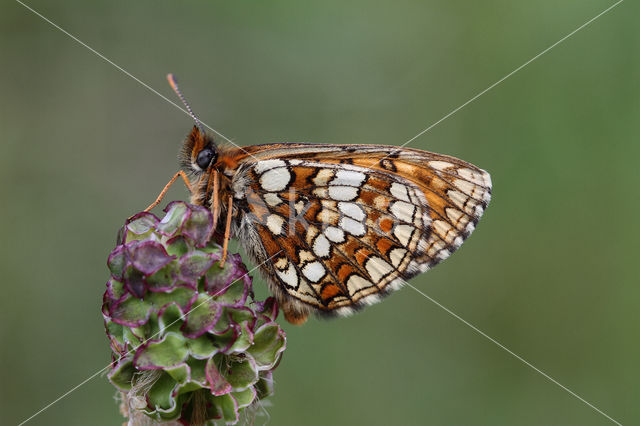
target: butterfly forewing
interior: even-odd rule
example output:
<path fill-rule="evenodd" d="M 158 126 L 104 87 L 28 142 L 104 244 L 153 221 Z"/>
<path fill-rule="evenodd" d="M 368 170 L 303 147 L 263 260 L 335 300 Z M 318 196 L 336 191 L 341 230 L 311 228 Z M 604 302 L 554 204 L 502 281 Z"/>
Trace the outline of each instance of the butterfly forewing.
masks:
<path fill-rule="evenodd" d="M 242 208 L 241 242 L 256 256 L 258 263 L 270 258 L 261 268 L 276 286 L 275 293 L 294 298 L 303 304 L 298 309 L 303 312 L 306 306 L 327 313 L 348 313 L 360 306 L 378 301 L 381 296 L 401 286 L 405 280 L 443 260 L 456 250 L 473 230 L 489 200 L 491 183 L 487 173 L 461 160 L 417 150 L 368 145 L 346 146 L 289 144 L 254 147 L 255 151 L 234 178 L 236 194 L 242 194 L 246 201 Z"/>

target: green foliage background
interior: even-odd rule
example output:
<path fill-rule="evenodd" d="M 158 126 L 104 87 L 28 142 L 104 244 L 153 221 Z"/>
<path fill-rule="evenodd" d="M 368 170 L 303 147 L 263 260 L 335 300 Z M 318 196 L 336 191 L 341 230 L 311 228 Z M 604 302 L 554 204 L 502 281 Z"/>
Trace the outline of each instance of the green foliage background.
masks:
<path fill-rule="evenodd" d="M 639 423 L 638 384 L 640 380 L 638 237 L 640 96 L 639 6 L 628 0 L 416 140 L 410 146 L 458 156 L 492 172 L 494 199 L 474 235 L 445 263 L 411 283 L 625 425 Z M 30 0 L 27 4 L 174 101 L 164 74 L 174 72 L 199 117 L 241 145 L 281 141 L 401 144 L 612 4 L 606 0 L 524 1 L 401 0 L 396 2 L 348 1 L 301 2 L 296 1 L 63 1 Z M 107 275 L 106 257 L 125 218 L 148 205 L 176 169 L 175 154 L 192 121 L 180 111 L 14 1 L 0 4 L 0 186 L 2 237 L 0 248 L 0 410 L 3 424 L 17 424 L 107 364 L 110 355 L 99 313 Z M 267 410 L 272 425 L 389 424 L 593 425 L 610 424 L 608 420 L 408 287 L 352 318 L 329 321 L 314 320 L 300 328 L 288 326 L 288 349 L 276 374 L 276 394 Z M 98 376 L 31 421 L 32 425 L 113 425 L 121 422 L 107 378 Z M 186 191 L 177 185 L 168 199 L 185 199 Z"/>

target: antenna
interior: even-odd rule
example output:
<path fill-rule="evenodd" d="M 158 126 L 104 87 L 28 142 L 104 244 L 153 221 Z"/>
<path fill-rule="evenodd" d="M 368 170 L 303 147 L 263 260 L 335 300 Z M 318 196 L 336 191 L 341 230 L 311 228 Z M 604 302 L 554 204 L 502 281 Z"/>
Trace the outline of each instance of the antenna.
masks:
<path fill-rule="evenodd" d="M 189 114 L 194 120 L 197 126 L 204 135 L 205 132 L 201 123 L 193 112 L 190 106 L 182 94 L 178 86 L 176 78 L 173 74 L 169 73 L 167 76 L 167 80 L 174 91 L 180 99 L 186 108 L 186 109 Z"/>

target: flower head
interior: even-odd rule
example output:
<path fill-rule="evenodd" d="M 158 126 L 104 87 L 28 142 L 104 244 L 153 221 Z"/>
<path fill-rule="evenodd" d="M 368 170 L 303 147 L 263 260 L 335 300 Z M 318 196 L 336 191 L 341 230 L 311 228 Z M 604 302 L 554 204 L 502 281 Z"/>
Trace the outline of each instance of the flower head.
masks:
<path fill-rule="evenodd" d="M 179 420 L 187 424 L 203 424 L 210 419 L 220 419 L 229 424 L 236 423 L 244 409 L 272 393 L 272 374 L 286 346 L 285 333 L 275 321 L 279 308 L 273 297 L 261 302 L 254 300 L 251 280 L 239 254 L 231 254 L 224 266 L 220 267 L 221 248 L 211 241 L 213 218 L 207 209 L 182 202 L 173 202 L 165 209 L 166 215 L 161 220 L 151 213 L 140 213 L 129 219 L 119 233 L 117 245 L 108 258 L 108 264 L 111 274 L 103 300 L 102 312 L 113 355 L 112 369 L 108 375 L 110 382 L 126 395 L 128 409 L 140 412 L 159 421 Z"/>

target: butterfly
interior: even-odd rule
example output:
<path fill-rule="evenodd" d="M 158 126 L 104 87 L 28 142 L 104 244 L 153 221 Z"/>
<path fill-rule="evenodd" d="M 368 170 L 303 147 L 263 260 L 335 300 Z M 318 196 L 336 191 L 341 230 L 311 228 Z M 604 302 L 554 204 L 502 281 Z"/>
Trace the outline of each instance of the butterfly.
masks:
<path fill-rule="evenodd" d="M 221 145 L 206 133 L 180 91 L 172 74 L 167 79 L 196 123 L 184 142 L 180 156 L 181 169 L 169 182 L 147 211 L 159 203 L 170 185 L 181 176 L 191 193 L 191 203 L 207 207 L 213 213 L 215 234 L 222 236 L 223 251 L 221 265 L 225 262 L 229 238 L 232 234 L 259 267 L 287 320 L 294 324 L 303 324 L 312 312 L 328 315 L 349 315 L 359 308 L 378 302 L 382 297 L 399 288 L 409 279 L 431 268 L 451 255 L 474 230 L 491 198 L 491 179 L 487 172 L 469 163 L 453 157 L 410 148 L 376 145 L 342 145 L 291 143 L 264 144 L 240 148 Z"/>

